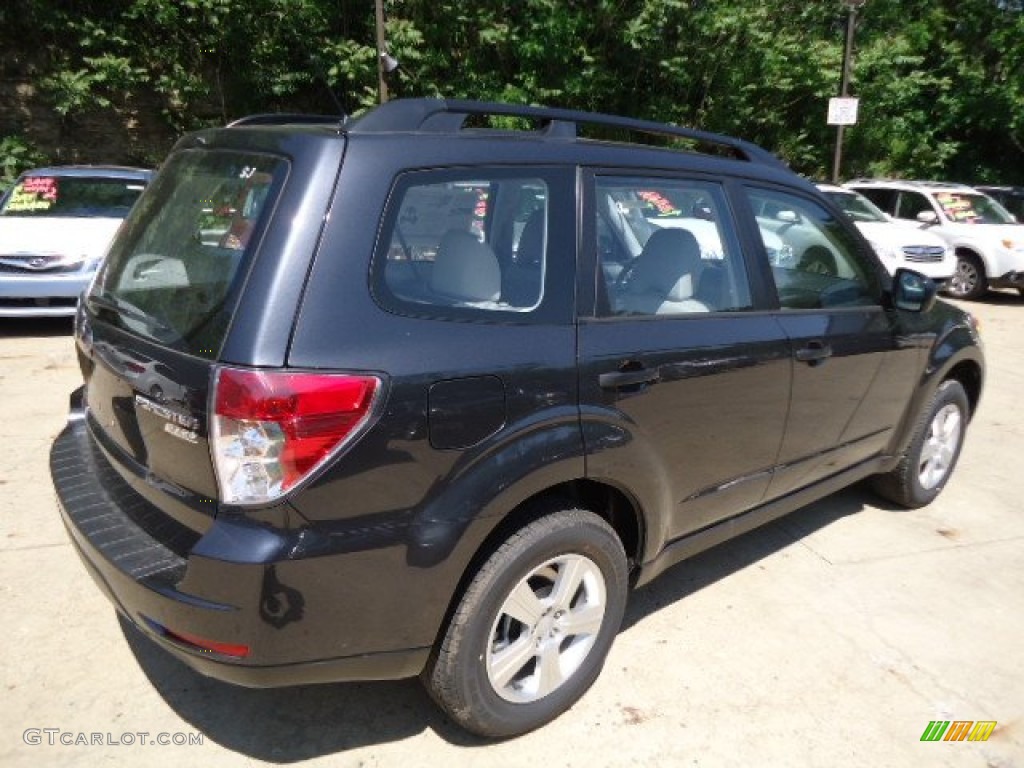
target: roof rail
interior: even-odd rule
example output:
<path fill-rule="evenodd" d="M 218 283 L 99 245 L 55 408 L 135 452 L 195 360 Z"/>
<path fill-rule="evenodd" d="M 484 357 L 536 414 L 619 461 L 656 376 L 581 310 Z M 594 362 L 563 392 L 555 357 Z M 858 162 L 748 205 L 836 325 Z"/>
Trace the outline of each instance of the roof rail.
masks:
<path fill-rule="evenodd" d="M 929 189 L 951 189 L 963 191 L 973 189 L 968 185 L 957 182 L 949 182 L 929 180 L 909 179 L 885 177 L 875 178 L 858 178 L 850 179 L 845 183 L 868 183 L 901 184 Z"/>
<path fill-rule="evenodd" d="M 949 182 L 926 180 L 917 180 L 912 182 L 928 188 L 951 188 L 972 189 L 969 185 L 957 182 Z"/>
<path fill-rule="evenodd" d="M 246 116 L 238 119 L 228 124 L 228 128 L 245 126 L 303 124 L 320 124 L 341 126 L 346 116 L 291 113 L 268 113 Z"/>
<path fill-rule="evenodd" d="M 359 118 L 346 123 L 345 129 L 352 133 L 418 131 L 437 132 L 456 132 L 461 130 L 466 119 L 472 115 L 506 116 L 527 118 L 541 121 L 544 135 L 575 139 L 579 125 L 595 125 L 624 129 L 647 134 L 686 139 L 726 148 L 748 161 L 780 167 L 786 167 L 784 163 L 768 151 L 754 144 L 724 135 L 661 123 L 605 114 L 502 103 L 460 100 L 420 99 L 396 99 L 377 107 Z"/>

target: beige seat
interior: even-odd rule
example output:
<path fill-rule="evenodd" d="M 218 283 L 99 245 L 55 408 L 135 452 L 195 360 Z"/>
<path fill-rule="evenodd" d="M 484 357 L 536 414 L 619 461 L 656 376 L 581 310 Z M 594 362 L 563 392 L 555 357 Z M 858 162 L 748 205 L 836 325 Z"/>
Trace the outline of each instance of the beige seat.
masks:
<path fill-rule="evenodd" d="M 501 274 L 497 258 L 489 246 L 481 242 L 472 234 L 463 230 L 449 230 L 443 236 L 438 248 L 431 276 L 431 290 L 437 295 L 457 303 L 473 304 L 495 302 L 499 299 L 501 291 Z"/>
<path fill-rule="evenodd" d="M 630 314 L 675 314 L 709 312 L 709 307 L 694 297 L 698 288 L 702 266 L 699 245 L 691 232 L 683 229 L 660 229 L 653 234 L 628 270 L 622 289 L 615 302 L 617 311 Z"/>

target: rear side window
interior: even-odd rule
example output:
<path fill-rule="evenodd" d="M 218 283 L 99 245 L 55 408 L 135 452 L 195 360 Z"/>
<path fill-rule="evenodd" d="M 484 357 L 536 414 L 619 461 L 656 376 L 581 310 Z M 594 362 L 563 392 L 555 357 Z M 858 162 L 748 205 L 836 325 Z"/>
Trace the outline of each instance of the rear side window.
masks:
<path fill-rule="evenodd" d="M 98 177 L 53 175 L 55 176 L 27 176 L 18 181 L 5 200 L 0 212 L 0 216 L 9 217 L 115 218 L 125 218 L 145 187 L 145 181 Z"/>
<path fill-rule="evenodd" d="M 552 259 L 553 195 L 550 178 L 525 172 L 449 170 L 408 174 L 399 181 L 389 205 L 374 264 L 374 292 L 381 304 L 399 313 L 486 319 L 527 319 L 536 314 L 544 301 Z"/>
<path fill-rule="evenodd" d="M 138 204 L 114 243 L 87 299 L 91 308 L 122 327 L 175 349 L 206 358 L 214 358 L 223 342 L 236 288 L 252 249 L 253 233 L 259 230 L 286 175 L 287 163 L 282 159 L 265 155 L 220 151 L 189 150 L 174 154 Z"/>
<path fill-rule="evenodd" d="M 898 192 L 894 190 L 882 188 L 858 188 L 856 191 L 866 197 L 875 205 L 883 211 L 891 215 L 895 215 Z"/>

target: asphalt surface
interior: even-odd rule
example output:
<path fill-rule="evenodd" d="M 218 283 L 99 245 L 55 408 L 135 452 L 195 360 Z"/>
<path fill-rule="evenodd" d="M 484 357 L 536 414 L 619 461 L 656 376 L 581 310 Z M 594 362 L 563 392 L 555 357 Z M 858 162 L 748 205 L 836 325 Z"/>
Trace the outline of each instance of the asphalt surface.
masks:
<path fill-rule="evenodd" d="M 73 552 L 59 518 L 47 467 L 49 444 L 63 426 L 68 394 L 79 382 L 68 322 L 0 320 L 0 559 L 0 603 L 9 610 L 0 635 L 0 762 L 4 767 L 61 765 L 236 766 L 272 763 L 355 766 L 914 766 L 1024 768 L 1024 416 L 1020 405 L 1024 396 L 1024 298 L 1001 292 L 969 306 L 981 319 L 989 366 L 985 392 L 955 476 L 937 503 L 912 513 L 887 507 L 862 488 L 852 488 L 681 564 L 632 596 L 625 622 L 599 681 L 580 703 L 553 724 L 519 739 L 493 745 L 469 737 L 445 720 L 415 680 L 250 691 L 200 677 L 122 624 Z M 986 742 L 921 742 L 932 720 L 998 722 Z"/>

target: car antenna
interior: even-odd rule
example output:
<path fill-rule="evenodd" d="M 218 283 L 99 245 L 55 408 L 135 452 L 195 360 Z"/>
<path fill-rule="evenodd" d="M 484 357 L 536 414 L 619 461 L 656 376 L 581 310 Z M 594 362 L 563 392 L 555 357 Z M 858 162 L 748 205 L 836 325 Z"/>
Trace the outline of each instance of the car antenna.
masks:
<path fill-rule="evenodd" d="M 340 122 L 343 123 L 348 119 L 348 115 L 343 105 L 331 86 L 325 70 L 317 57 L 310 55 L 308 60 L 314 70 L 315 79 L 321 81 L 323 85 L 337 109 L 340 118 Z"/>

